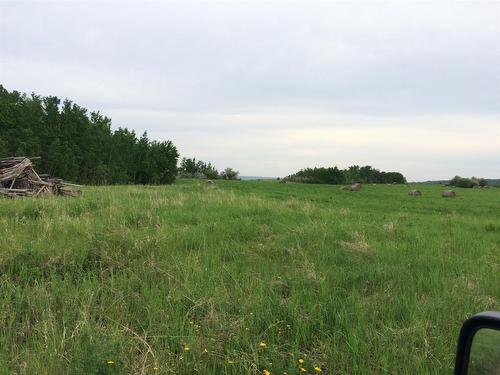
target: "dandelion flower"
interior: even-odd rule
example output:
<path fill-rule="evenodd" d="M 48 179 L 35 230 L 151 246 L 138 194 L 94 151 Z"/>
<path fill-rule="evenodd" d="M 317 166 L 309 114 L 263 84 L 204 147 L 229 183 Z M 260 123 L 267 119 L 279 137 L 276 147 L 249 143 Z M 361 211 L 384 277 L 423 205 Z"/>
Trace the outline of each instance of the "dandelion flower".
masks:
<path fill-rule="evenodd" d="M 300 368 L 300 372 L 304 373 L 308 371 L 304 368 L 302 367 L 301 367 Z"/>
<path fill-rule="evenodd" d="M 114 364 L 114 361 L 110 360 L 109 360 L 106 362 L 108 366 L 110 366 Z"/>
<path fill-rule="evenodd" d="M 267 344 L 263 341 L 262 341 L 259 343 L 259 347 L 264 348 L 268 347 L 267 346 Z"/>
<path fill-rule="evenodd" d="M 297 361 L 301 364 L 304 364 L 305 360 L 304 362 L 304 359 L 301 358 Z"/>
<path fill-rule="evenodd" d="M 186 352 L 190 351 L 189 345 L 188 347 L 187 345 L 183 347 L 185 348 L 183 350 Z"/>
<path fill-rule="evenodd" d="M 322 372 L 322 369 L 320 367 L 316 366 L 315 368 L 314 366 L 314 370 L 318 373 Z"/>
<path fill-rule="evenodd" d="M 206 347 L 203 351 L 203 353 L 208 353 L 208 349 Z"/>
<path fill-rule="evenodd" d="M 271 372 L 269 370 L 265 369 L 263 371 L 263 375 L 271 375 Z"/>
<path fill-rule="evenodd" d="M 159 369 L 159 367 L 158 366 L 154 366 L 153 369 L 156 373 Z"/>

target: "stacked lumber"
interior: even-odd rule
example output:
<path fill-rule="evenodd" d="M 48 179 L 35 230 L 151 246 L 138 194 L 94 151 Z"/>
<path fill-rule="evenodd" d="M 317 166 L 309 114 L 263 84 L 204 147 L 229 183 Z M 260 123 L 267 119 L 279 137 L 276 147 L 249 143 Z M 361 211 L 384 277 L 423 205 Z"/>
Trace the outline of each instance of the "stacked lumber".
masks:
<path fill-rule="evenodd" d="M 70 184 L 59 178 L 51 178 L 47 175 L 39 175 L 35 170 L 32 160 L 40 158 L 14 157 L 0 159 L 0 196 L 4 196 L 13 198 L 21 196 L 34 197 L 45 195 L 77 196 L 81 195 L 81 191 L 72 189 L 68 186 L 77 186 L 79 185 Z"/>

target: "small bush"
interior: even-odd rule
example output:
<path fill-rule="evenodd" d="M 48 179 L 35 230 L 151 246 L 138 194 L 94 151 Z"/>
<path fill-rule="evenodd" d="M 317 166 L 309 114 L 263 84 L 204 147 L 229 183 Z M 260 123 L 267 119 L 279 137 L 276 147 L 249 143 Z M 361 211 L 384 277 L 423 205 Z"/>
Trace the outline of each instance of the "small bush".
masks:
<path fill-rule="evenodd" d="M 231 168 L 227 168 L 219 174 L 221 179 L 230 180 L 238 180 L 239 178 L 239 172 L 234 170 Z"/>

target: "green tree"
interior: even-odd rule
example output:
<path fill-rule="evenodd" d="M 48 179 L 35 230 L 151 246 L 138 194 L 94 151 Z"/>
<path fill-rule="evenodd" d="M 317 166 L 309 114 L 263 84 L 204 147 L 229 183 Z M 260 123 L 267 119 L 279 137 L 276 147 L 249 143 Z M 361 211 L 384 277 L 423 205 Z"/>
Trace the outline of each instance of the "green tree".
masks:
<path fill-rule="evenodd" d="M 180 177 L 185 178 L 200 178 L 217 179 L 219 175 L 217 170 L 211 163 L 207 163 L 196 159 L 197 158 L 186 158 L 184 157 L 181 161 L 179 169 L 179 173 Z"/>
<path fill-rule="evenodd" d="M 39 166 L 40 171 L 85 184 L 124 183 L 173 183 L 177 172 L 178 153 L 171 141 L 161 142 L 151 142 L 145 133 L 138 140 L 134 132 L 122 127 L 112 132 L 110 119 L 97 112 L 91 112 L 67 99 L 63 101 L 54 96 L 43 97 L 33 94 L 29 96 L 15 91 L 10 92 L 0 85 L 0 157 L 9 156 L 42 156 Z"/>
<path fill-rule="evenodd" d="M 221 179 L 230 180 L 237 180 L 239 177 L 239 172 L 231 168 L 226 168 L 221 172 L 220 177 Z"/>

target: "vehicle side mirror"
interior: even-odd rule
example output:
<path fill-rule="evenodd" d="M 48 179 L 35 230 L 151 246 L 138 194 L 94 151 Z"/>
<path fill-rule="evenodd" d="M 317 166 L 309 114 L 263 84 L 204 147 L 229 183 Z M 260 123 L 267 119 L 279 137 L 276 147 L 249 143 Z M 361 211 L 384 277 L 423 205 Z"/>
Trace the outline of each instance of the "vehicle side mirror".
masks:
<path fill-rule="evenodd" d="M 500 312 L 482 312 L 471 317 L 464 322 L 461 329 L 458 341 L 454 375 L 500 375 Z"/>

